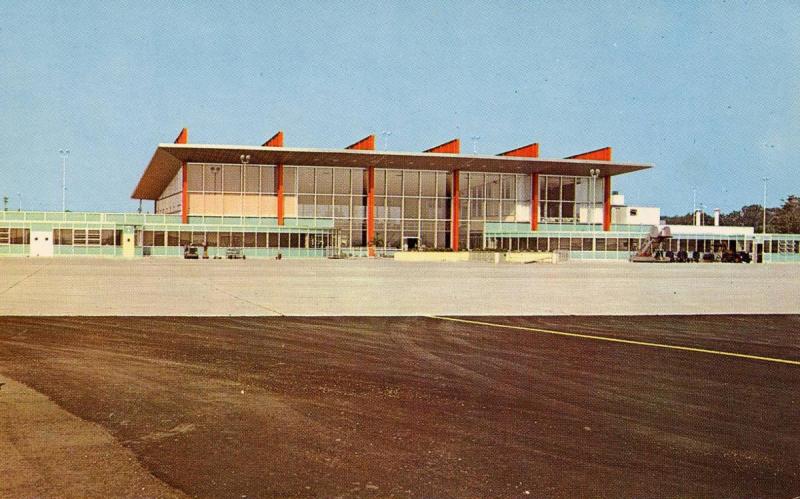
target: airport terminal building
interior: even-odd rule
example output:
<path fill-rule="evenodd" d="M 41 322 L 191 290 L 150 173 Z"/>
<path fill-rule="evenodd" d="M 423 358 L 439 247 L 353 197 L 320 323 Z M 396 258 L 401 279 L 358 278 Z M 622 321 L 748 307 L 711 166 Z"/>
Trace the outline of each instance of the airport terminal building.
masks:
<path fill-rule="evenodd" d="M 462 155 L 458 138 L 419 153 L 375 151 L 375 137 L 371 135 L 343 149 L 287 148 L 281 131 L 258 147 L 190 144 L 186 128 L 173 143 L 159 144 L 131 197 L 154 202 L 153 214 L 131 213 L 47 212 L 0 211 L 0 255 L 34 256 L 87 255 L 131 257 L 182 256 L 187 246 L 201 247 L 212 258 L 234 250 L 248 257 L 277 257 L 388 256 L 401 251 L 499 251 L 558 252 L 572 259 L 626 259 L 644 243 L 652 226 L 660 224 L 659 208 L 626 206 L 623 197 L 612 190 L 613 177 L 646 169 L 653 165 L 613 162 L 611 147 L 559 159 L 541 158 L 536 143 L 495 155 Z M 669 249 L 708 252 L 730 249 L 753 254 L 756 262 L 800 262 L 800 235 L 754 234 L 752 228 L 709 226 L 673 226 Z"/>

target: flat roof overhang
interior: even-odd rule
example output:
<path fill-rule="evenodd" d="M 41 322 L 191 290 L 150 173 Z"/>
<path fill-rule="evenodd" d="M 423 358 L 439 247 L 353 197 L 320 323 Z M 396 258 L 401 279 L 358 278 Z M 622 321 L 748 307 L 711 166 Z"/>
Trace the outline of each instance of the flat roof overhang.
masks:
<path fill-rule="evenodd" d="M 177 144 L 159 144 L 133 193 L 131 198 L 156 200 L 180 169 L 182 162 L 241 164 L 241 154 L 250 154 L 249 164 L 300 166 L 361 167 L 373 166 L 377 168 L 450 171 L 457 170 L 465 171 L 528 174 L 534 173 L 560 175 L 590 176 L 589 169 L 600 168 L 601 176 L 618 175 L 650 168 L 654 165 L 643 163 L 624 163 L 594 160 L 530 158 L 521 157 L 405 152 L 371 151 L 344 149 L 320 149 L 219 145 Z"/>

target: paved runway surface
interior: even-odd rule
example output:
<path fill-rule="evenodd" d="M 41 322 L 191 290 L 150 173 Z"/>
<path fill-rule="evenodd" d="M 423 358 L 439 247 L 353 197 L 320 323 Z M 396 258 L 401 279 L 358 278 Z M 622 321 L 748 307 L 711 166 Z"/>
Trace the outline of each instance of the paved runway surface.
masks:
<path fill-rule="evenodd" d="M 634 496 L 794 497 L 800 486 L 800 316 L 739 316 L 687 317 L 475 317 L 457 321 L 434 318 L 28 318 L 0 317 L 0 373 L 13 383 L 24 383 L 83 420 L 51 433 L 53 446 L 79 431 L 74 425 L 95 424 L 137 457 L 143 467 L 164 483 L 164 489 L 200 496 L 427 496 L 484 497 L 549 496 L 557 497 Z M 39 429 L 6 405 L 0 423 L 12 443 Z M 81 463 L 56 457 L 46 462 L 49 471 L 82 476 Z M 25 487 L 7 487 L 5 495 L 24 495 Z M 617 338 L 652 345 L 615 342 Z"/>
<path fill-rule="evenodd" d="M 128 260 L 93 258 L 63 258 L 49 259 L 1 258 L 0 263 L 0 315 L 262 316 L 267 315 L 310 316 L 352 315 L 356 316 L 451 315 L 583 315 L 794 313 L 800 310 L 800 265 L 688 264 L 632 264 L 628 262 L 547 264 L 425 263 L 397 262 L 390 259 L 314 260 L 248 260 L 186 261 L 172 258 Z"/>

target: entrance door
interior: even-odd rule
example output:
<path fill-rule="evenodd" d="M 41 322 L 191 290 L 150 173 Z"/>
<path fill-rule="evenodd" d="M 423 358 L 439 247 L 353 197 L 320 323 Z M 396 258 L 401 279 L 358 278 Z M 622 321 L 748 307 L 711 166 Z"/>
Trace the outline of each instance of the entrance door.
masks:
<path fill-rule="evenodd" d="M 418 248 L 419 240 L 417 237 L 407 237 L 403 239 L 405 240 L 404 247 L 403 249 L 407 251 L 413 251 L 417 249 Z"/>
<path fill-rule="evenodd" d="M 762 263 L 763 261 L 763 244 L 759 242 L 756 246 L 756 262 L 758 263 Z"/>
<path fill-rule="evenodd" d="M 135 227 L 131 226 L 124 226 L 122 233 L 122 240 L 121 242 L 123 257 L 128 258 L 133 258 L 135 255 Z"/>
<path fill-rule="evenodd" d="M 53 257 L 54 253 L 53 241 L 52 238 L 53 234 L 52 230 L 46 231 L 36 231 L 32 230 L 30 233 L 30 256 L 35 257 Z"/>

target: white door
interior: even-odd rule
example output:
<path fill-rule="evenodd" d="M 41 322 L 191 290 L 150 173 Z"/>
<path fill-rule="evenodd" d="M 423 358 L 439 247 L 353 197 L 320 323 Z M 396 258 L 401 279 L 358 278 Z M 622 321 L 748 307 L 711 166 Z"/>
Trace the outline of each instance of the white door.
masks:
<path fill-rule="evenodd" d="M 36 231 L 32 230 L 30 233 L 30 256 L 37 257 L 52 257 L 54 254 L 53 242 L 52 238 L 53 234 L 52 230 L 48 231 Z"/>

